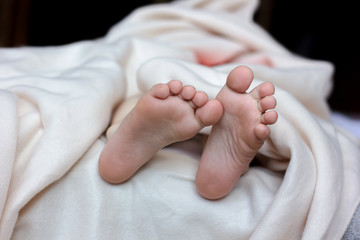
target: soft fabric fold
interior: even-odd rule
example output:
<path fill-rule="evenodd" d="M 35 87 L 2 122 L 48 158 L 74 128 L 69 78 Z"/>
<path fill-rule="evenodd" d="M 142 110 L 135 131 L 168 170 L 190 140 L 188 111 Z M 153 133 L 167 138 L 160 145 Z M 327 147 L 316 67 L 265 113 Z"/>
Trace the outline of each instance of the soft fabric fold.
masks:
<path fill-rule="evenodd" d="M 305 59 L 292 54 L 251 20 L 258 2 L 251 0 L 185 0 L 139 8 L 113 27 L 104 38 L 91 41 L 84 41 L 56 47 L 29 47 L 10 49 L 0 49 L 0 105 L 3 114 L 0 121 L 0 164 L 0 239 L 226 239 L 341 239 L 360 201 L 360 156 L 359 141 L 341 129 L 331 121 L 330 110 L 326 100 L 332 88 L 333 67 L 330 63 Z M 135 97 L 145 92 L 154 84 L 175 79 L 194 86 L 214 98 L 225 82 L 229 72 L 237 65 L 247 65 L 253 70 L 255 78 L 250 89 L 265 81 L 271 81 L 276 87 L 278 122 L 271 127 L 271 135 L 259 152 L 257 159 L 260 164 L 241 177 L 230 195 L 218 201 L 207 201 L 197 194 L 194 182 L 200 156 L 172 147 L 163 149 L 129 181 L 120 185 L 111 185 L 102 180 L 97 171 L 97 161 L 107 140 L 104 133 L 111 127 L 115 130 L 120 121 L 111 121 L 117 109 L 126 106 L 125 114 L 133 105 Z M 208 135 L 209 127 L 201 132 Z"/>

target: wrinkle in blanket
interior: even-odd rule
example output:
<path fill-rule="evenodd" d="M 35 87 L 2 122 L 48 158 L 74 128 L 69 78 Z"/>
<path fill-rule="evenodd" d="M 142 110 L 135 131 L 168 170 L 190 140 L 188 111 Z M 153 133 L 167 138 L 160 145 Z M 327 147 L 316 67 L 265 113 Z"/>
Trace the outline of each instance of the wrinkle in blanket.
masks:
<path fill-rule="evenodd" d="M 139 8 L 113 27 L 103 38 L 92 41 L 85 41 L 57 47 L 0 49 L 0 105 L 3 115 L 0 121 L 1 164 L 0 171 L 0 239 L 11 239 L 192 239 L 340 239 L 360 201 L 360 152 L 358 142 L 338 128 L 330 119 L 330 110 L 326 100 L 332 88 L 333 66 L 327 62 L 304 59 L 289 52 L 251 20 L 258 2 L 251 0 L 184 0 Z M 133 97 L 145 92 L 154 84 L 176 79 L 206 92 L 213 98 L 225 83 L 227 75 L 236 65 L 247 65 L 253 70 L 255 77 L 250 89 L 265 81 L 271 81 L 276 87 L 278 122 L 271 127 L 271 135 L 259 152 L 260 165 L 252 168 L 239 181 L 230 196 L 218 201 L 208 201 L 197 195 L 194 183 L 199 158 L 172 148 L 162 150 L 127 183 L 116 186 L 107 184 L 98 175 L 97 162 L 102 149 L 106 143 L 105 135 L 117 107 L 133 105 Z"/>

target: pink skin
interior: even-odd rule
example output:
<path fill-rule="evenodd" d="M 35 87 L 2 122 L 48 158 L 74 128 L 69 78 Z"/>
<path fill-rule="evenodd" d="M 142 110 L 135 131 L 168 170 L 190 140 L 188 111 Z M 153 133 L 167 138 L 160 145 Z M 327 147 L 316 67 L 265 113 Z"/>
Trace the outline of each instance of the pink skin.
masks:
<path fill-rule="evenodd" d="M 182 86 L 181 81 L 171 81 L 167 84 L 158 84 L 154 86 L 140 99 L 136 105 L 123 121 L 104 149 L 100 157 L 99 164 L 99 171 L 102 177 L 107 181 L 111 183 L 121 183 L 127 180 L 142 166 L 148 161 L 162 148 L 172 143 L 186 140 L 195 136 L 203 127 L 215 124 L 221 117 L 223 113 L 223 108 L 219 101 L 215 100 L 209 100 L 207 95 L 203 92 L 197 91 L 191 86 Z"/>
<path fill-rule="evenodd" d="M 104 149 L 100 157 L 99 168 L 100 175 L 107 181 L 115 184 L 124 182 L 130 178 L 162 148 L 172 143 L 187 140 L 196 135 L 203 127 L 213 125 L 212 131 L 204 148 L 196 178 L 196 184 L 198 191 L 205 199 L 217 199 L 226 196 L 233 188 L 241 175 L 245 173 L 255 155 L 269 135 L 270 131 L 267 125 L 276 123 L 277 117 L 277 112 L 268 110 L 275 108 L 274 87 L 271 83 L 264 83 L 258 86 L 249 93 L 245 92 L 249 87 L 253 79 L 252 71 L 248 67 L 241 66 L 234 69 L 229 75 L 225 85 L 214 100 L 209 100 L 207 95 L 203 92 L 197 91 L 191 86 L 183 86 L 180 81 L 171 81 L 166 84 L 158 84 L 154 86 L 139 100 L 137 104 L 122 122 Z"/>
<path fill-rule="evenodd" d="M 198 192 L 204 197 L 208 199 L 218 199 L 224 197 L 231 191 L 242 174 L 246 172 L 250 163 L 253 159 L 258 151 L 270 134 L 270 130 L 267 125 L 274 124 L 277 120 L 277 113 L 274 111 L 267 111 L 276 107 L 276 101 L 273 95 L 275 90 L 273 84 L 268 82 L 261 84 L 253 89 L 249 94 L 245 92 L 249 87 L 253 79 L 253 73 L 249 68 L 241 66 L 234 69 L 229 75 L 226 84 L 218 94 L 216 99 L 221 102 L 224 108 L 224 113 L 220 121 L 214 125 L 206 144 L 202 155 L 196 181 Z"/>

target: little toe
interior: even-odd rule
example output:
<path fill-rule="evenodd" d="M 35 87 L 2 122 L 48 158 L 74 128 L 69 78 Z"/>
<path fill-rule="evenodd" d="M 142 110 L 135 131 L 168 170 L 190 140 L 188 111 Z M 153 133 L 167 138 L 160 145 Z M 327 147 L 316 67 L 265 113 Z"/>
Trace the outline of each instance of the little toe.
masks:
<path fill-rule="evenodd" d="M 177 80 L 171 80 L 167 85 L 169 86 L 170 90 L 170 92 L 174 95 L 178 95 L 181 91 L 183 87 L 182 82 Z"/>
<path fill-rule="evenodd" d="M 201 107 L 207 103 L 209 99 L 208 100 L 208 96 L 205 92 L 199 91 L 198 91 L 192 99 L 193 104 L 197 107 Z"/>
<path fill-rule="evenodd" d="M 249 68 L 245 66 L 238 66 L 238 67 L 231 71 L 228 76 L 226 84 L 230 89 L 239 93 L 243 93 L 249 88 L 254 76 L 252 70 Z"/>
<path fill-rule="evenodd" d="M 180 93 L 181 98 L 188 101 L 194 98 L 195 94 L 196 94 L 196 90 L 193 86 L 187 85 L 188 86 L 184 86 Z"/>
<path fill-rule="evenodd" d="M 153 86 L 149 91 L 150 95 L 151 95 L 156 98 L 164 99 L 168 97 L 170 94 L 170 90 L 168 85 L 166 84 L 161 84 L 161 83 Z"/>
<path fill-rule="evenodd" d="M 277 120 L 278 119 L 278 115 L 276 111 L 268 111 L 262 114 L 261 124 L 262 123 L 268 125 L 274 124 Z"/>
<path fill-rule="evenodd" d="M 274 96 L 267 96 L 265 97 L 259 101 L 259 110 L 260 112 L 264 112 L 270 109 L 274 109 L 276 106 L 276 100 Z"/>
<path fill-rule="evenodd" d="M 265 141 L 270 134 L 270 130 L 269 127 L 263 124 L 258 124 L 255 128 L 254 130 L 255 134 L 255 135 L 259 140 L 264 141 Z"/>

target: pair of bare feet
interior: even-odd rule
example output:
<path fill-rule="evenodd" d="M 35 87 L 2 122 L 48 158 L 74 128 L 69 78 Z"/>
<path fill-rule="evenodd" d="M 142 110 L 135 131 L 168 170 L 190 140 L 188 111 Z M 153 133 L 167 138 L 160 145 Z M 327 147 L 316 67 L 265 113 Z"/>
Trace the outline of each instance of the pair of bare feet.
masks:
<path fill-rule="evenodd" d="M 254 157 L 269 135 L 270 131 L 267 125 L 274 124 L 277 120 L 277 112 L 268 110 L 275 109 L 276 101 L 273 95 L 275 90 L 273 85 L 269 82 L 261 84 L 248 93 L 246 91 L 249 87 L 253 79 L 253 72 L 248 68 L 240 65 L 230 73 L 224 86 L 214 100 L 209 100 L 207 94 L 196 90 L 191 86 L 183 86 L 181 82 L 173 80 L 166 84 L 158 84 L 154 86 L 139 100 L 137 104 L 122 122 L 118 129 L 105 147 L 100 157 L 99 164 L 100 175 L 107 181 L 111 183 L 122 183 L 130 178 L 162 148 L 172 143 L 186 140 L 195 136 L 203 127 L 213 125 L 211 133 L 205 145 L 201 158 L 196 178 L 196 186 L 199 194 L 208 199 L 219 199 L 230 193 L 241 175 L 245 173 Z"/>

